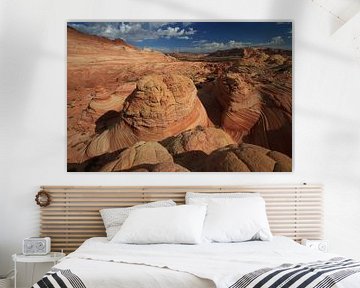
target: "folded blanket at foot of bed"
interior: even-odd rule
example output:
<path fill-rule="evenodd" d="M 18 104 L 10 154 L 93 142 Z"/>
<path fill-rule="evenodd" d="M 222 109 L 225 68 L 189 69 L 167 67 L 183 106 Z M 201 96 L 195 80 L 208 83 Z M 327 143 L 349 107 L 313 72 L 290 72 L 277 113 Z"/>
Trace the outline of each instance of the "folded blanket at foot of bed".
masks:
<path fill-rule="evenodd" d="M 278 288 L 282 287 L 291 288 L 326 288 L 337 287 L 334 285 L 349 276 L 360 272 L 360 263 L 351 259 L 339 258 L 334 258 L 327 261 L 318 261 L 310 263 L 300 264 L 284 264 L 275 268 L 265 268 L 246 274 L 228 288 Z"/>
<path fill-rule="evenodd" d="M 327 288 L 336 287 L 336 284 L 340 282 L 347 277 L 360 272 L 360 262 L 351 259 L 339 258 L 333 258 L 327 261 L 318 261 L 309 263 L 297 264 L 284 264 L 275 268 L 266 268 L 254 271 L 243 276 L 228 288 L 311 288 Z M 32 288 L 86 288 L 82 280 L 68 269 L 53 269 L 45 275 L 42 279 L 32 286 Z"/>
<path fill-rule="evenodd" d="M 34 288 L 59 288 L 57 287 L 66 288 L 86 288 L 81 279 L 76 275 L 72 273 L 69 269 L 64 270 L 58 269 L 53 269 L 47 273 L 44 277 L 31 287 Z"/>

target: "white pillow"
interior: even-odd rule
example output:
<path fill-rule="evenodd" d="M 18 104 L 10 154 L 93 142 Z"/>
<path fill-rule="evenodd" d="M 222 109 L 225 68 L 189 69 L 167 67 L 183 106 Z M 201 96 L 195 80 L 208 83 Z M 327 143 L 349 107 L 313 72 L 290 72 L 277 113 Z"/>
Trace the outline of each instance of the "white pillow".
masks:
<path fill-rule="evenodd" d="M 226 199 L 212 199 L 208 201 L 207 212 L 204 224 L 203 232 L 203 236 L 206 241 L 217 242 L 239 242 L 258 239 L 261 240 L 271 240 L 272 236 L 269 226 L 266 213 L 265 202 L 262 197 L 246 197 L 248 198 Z"/>
<path fill-rule="evenodd" d="M 175 202 L 171 200 L 165 200 L 163 201 L 159 201 L 142 204 L 126 208 L 116 208 L 102 209 L 99 211 L 102 217 L 104 225 L 106 229 L 107 237 L 108 240 L 111 240 L 119 230 L 131 211 L 136 209 L 143 208 L 165 207 L 176 206 Z"/>
<path fill-rule="evenodd" d="M 128 217 L 119 231 L 110 242 L 117 243 L 142 244 L 155 244 L 159 243 L 178 244 L 196 244 L 201 242 L 201 240 L 203 225 L 206 213 L 206 205 L 179 205 L 181 206 L 146 209 L 141 209 L 133 210 Z"/>
<path fill-rule="evenodd" d="M 188 204 L 206 204 L 212 199 L 216 199 L 220 198 L 225 199 L 241 198 L 252 197 L 258 197 L 261 195 L 258 193 L 247 192 L 241 193 L 203 193 L 191 192 L 187 192 L 185 198 L 185 203 Z"/>

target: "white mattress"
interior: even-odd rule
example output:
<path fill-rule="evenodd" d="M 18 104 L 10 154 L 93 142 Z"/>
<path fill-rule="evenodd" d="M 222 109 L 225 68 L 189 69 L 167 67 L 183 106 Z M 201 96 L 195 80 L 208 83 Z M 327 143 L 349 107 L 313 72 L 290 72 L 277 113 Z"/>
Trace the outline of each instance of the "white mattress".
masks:
<path fill-rule="evenodd" d="M 274 237 L 273 241 L 255 241 L 239 243 L 206 243 L 198 245 L 171 245 L 167 244 L 155 245 L 142 245 L 114 244 L 110 243 L 104 238 L 92 238 L 88 240 L 80 247 L 55 266 L 60 269 L 69 269 L 81 278 L 87 288 L 97 287 L 146 288 L 168 288 L 191 287 L 195 288 L 228 287 L 232 285 L 237 277 L 265 267 L 275 267 L 285 263 L 305 263 L 320 260 L 326 260 L 338 256 L 312 250 L 297 243 L 286 237 Z M 348 287 L 353 288 L 360 287 L 360 272 L 343 280 L 335 287 Z"/>

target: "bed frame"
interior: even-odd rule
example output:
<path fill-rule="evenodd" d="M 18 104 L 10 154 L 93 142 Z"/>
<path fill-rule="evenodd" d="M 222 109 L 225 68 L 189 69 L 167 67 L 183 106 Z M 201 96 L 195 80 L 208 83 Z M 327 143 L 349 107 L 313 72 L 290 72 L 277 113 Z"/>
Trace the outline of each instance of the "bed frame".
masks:
<path fill-rule="evenodd" d="M 74 251 L 85 240 L 91 237 L 105 236 L 105 229 L 98 209 L 116 207 L 126 207 L 138 204 L 167 199 L 172 199 L 179 204 L 183 204 L 186 191 L 211 193 L 228 192 L 260 192 L 266 202 L 267 212 L 271 229 L 274 235 L 285 235 L 297 241 L 304 239 L 322 239 L 323 227 L 322 189 L 321 185 L 313 185 L 301 184 L 299 185 L 253 186 L 226 186 L 222 187 L 206 186 L 149 186 L 145 187 L 103 186 L 42 186 L 41 189 L 49 193 L 52 201 L 49 206 L 41 208 L 40 219 L 40 232 L 42 237 L 49 236 L 52 240 L 52 251 L 63 251 L 67 253 Z"/>

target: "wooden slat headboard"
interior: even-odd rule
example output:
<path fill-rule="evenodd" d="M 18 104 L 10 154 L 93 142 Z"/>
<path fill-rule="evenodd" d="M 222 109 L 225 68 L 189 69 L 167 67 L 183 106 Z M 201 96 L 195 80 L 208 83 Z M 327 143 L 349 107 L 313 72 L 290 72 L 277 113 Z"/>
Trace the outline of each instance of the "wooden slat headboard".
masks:
<path fill-rule="evenodd" d="M 322 205 L 322 187 L 318 185 L 311 185 L 301 184 L 299 185 L 255 186 L 226 186 L 222 187 L 206 186 L 152 186 L 147 187 L 95 186 L 42 186 L 41 188 L 49 193 L 51 197 L 51 205 L 41 209 L 40 223 L 41 227 L 41 236 L 48 236 L 52 238 L 52 251 L 58 251 L 62 249 L 66 252 L 74 251 L 83 241 L 91 237 L 105 236 L 105 229 L 98 209 L 114 207 L 126 207 L 138 204 L 167 199 L 172 199 L 179 204 L 184 204 L 185 192 L 205 192 L 209 193 L 230 192 L 259 192 L 266 201 L 267 212 L 271 228 L 274 235 L 282 235 L 290 237 L 296 241 L 306 238 L 311 239 L 322 239 L 323 210 Z"/>

